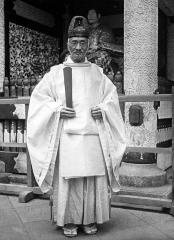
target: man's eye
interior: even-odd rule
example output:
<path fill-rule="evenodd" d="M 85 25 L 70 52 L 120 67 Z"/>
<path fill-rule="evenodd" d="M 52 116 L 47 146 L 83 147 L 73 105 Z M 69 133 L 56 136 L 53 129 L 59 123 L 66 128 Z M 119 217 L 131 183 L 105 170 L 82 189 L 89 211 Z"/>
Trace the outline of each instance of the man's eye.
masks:
<path fill-rule="evenodd" d="M 79 44 L 84 45 L 87 43 L 84 41 Z"/>
<path fill-rule="evenodd" d="M 76 46 L 79 42 L 80 46 L 83 46 L 87 43 L 84 41 L 79 41 L 81 42 L 73 41 L 70 43 L 75 46 Z"/>

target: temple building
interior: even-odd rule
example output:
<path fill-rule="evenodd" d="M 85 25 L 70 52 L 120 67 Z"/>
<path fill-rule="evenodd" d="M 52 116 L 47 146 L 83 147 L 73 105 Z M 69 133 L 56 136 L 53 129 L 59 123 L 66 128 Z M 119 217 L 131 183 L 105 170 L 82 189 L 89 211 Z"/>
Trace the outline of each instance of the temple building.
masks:
<path fill-rule="evenodd" d="M 66 54 L 67 28 L 72 16 L 77 15 L 87 16 L 90 9 L 96 10 L 100 15 L 100 23 L 106 30 L 107 37 L 100 41 L 99 51 L 95 53 L 92 49 L 88 59 L 104 67 L 105 72 L 117 88 L 119 95 L 142 95 L 171 93 L 174 80 L 174 0 L 68 0 L 64 1 L 50 0 L 0 0 L 0 98 L 12 98 L 26 96 L 30 96 L 35 86 L 45 73 L 54 65 L 60 63 Z M 159 147 L 170 148 L 172 144 L 172 107 L 171 102 L 129 102 L 121 105 L 122 114 L 125 121 L 128 146 L 139 147 Z M 155 194 L 163 197 L 162 191 L 167 198 L 171 193 L 171 175 L 172 159 L 171 154 L 153 153 L 125 152 L 120 170 L 120 181 L 122 186 L 128 193 L 135 190 L 142 194 Z M 25 142 L 26 132 L 24 121 L 26 116 L 23 106 L 9 105 L 11 106 L 0 106 L 0 142 L 16 142 L 21 143 Z M 5 173 L 13 179 L 13 175 L 25 175 L 27 171 L 26 154 L 24 149 L 1 147 L 0 156 L 0 174 Z M 108 31 L 112 31 L 112 41 L 108 36 Z M 26 182 L 24 177 L 22 181 Z"/>

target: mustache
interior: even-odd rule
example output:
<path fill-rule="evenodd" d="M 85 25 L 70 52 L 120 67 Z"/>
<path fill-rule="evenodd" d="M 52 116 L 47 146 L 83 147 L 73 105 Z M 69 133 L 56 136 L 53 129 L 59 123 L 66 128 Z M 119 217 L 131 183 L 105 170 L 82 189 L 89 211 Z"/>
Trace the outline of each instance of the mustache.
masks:
<path fill-rule="evenodd" d="M 83 53 L 83 51 L 81 50 L 74 50 L 73 53 Z"/>

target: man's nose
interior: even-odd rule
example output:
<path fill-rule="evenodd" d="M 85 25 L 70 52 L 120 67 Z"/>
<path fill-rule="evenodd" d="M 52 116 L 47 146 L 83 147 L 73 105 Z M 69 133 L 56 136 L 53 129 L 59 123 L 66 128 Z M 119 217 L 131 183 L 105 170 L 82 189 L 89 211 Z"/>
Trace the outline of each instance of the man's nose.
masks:
<path fill-rule="evenodd" d="M 79 42 L 78 44 L 77 42 L 76 49 L 81 49 L 81 46 Z"/>

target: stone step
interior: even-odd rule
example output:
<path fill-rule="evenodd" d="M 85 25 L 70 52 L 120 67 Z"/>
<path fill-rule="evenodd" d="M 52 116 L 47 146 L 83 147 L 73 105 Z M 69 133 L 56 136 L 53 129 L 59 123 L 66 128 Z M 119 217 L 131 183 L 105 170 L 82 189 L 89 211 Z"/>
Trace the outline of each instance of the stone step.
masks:
<path fill-rule="evenodd" d="M 142 187 L 144 188 L 139 187 L 135 187 L 121 186 L 120 194 L 124 194 L 128 195 L 137 196 L 147 197 L 154 198 L 171 199 L 172 189 L 172 184 L 169 183 L 162 186 L 156 187 Z"/>
<path fill-rule="evenodd" d="M 120 181 L 121 185 L 125 186 L 134 187 L 153 187 L 162 186 L 166 184 L 167 182 L 167 176 L 166 172 L 160 169 L 155 165 L 157 164 L 135 164 L 127 163 L 123 162 L 119 170 L 120 177 Z"/>

